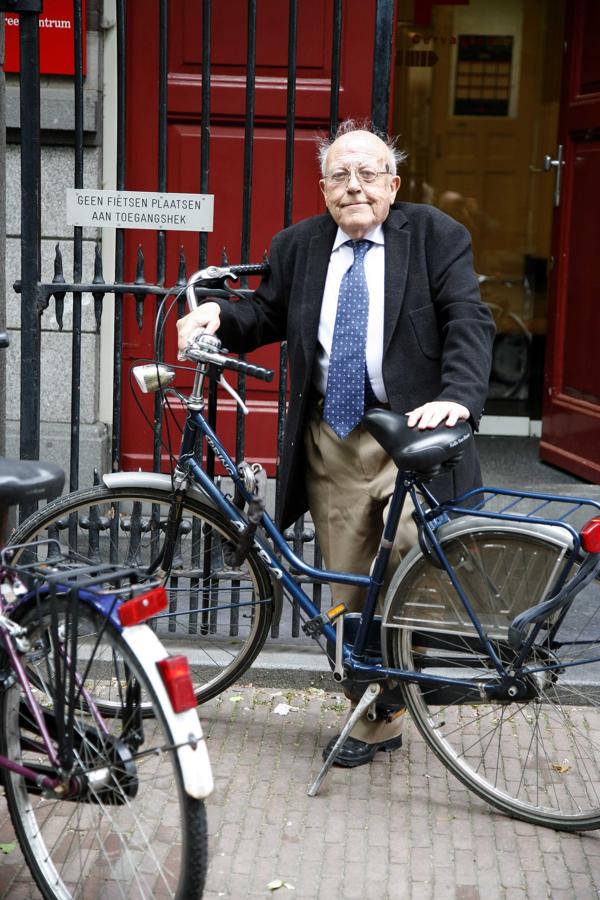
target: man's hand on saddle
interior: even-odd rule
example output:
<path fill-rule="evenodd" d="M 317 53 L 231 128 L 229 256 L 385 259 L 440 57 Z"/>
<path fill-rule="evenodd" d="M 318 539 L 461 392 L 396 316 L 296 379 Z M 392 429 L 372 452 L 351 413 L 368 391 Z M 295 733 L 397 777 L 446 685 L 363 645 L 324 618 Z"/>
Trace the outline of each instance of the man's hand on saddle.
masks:
<path fill-rule="evenodd" d="M 461 404 L 449 401 L 432 401 L 418 407 L 406 413 L 408 420 L 407 425 L 412 428 L 416 426 L 420 430 L 432 429 L 444 422 L 449 427 L 456 425 L 458 421 L 468 420 L 470 414 L 468 409 Z"/>
<path fill-rule="evenodd" d="M 216 302 L 208 301 L 200 306 L 177 321 L 178 341 L 178 349 L 181 351 L 185 350 L 192 336 L 198 332 L 202 332 L 212 334 L 216 333 L 220 325 L 220 307 Z"/>

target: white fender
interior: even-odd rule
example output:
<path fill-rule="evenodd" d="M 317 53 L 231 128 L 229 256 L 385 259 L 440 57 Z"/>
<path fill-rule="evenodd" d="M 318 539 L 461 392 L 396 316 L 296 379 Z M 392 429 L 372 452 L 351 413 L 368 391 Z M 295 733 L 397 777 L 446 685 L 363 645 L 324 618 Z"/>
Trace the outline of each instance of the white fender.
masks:
<path fill-rule="evenodd" d="M 153 631 L 147 625 L 141 624 L 123 628 L 122 637 L 138 660 L 150 682 L 161 706 L 174 743 L 179 746 L 177 752 L 181 767 L 186 793 L 197 799 L 204 799 L 212 792 L 214 785 L 211 766 L 205 741 L 196 708 L 182 713 L 175 713 L 156 664 L 160 660 L 168 656 L 167 651 Z"/>
<path fill-rule="evenodd" d="M 171 494 L 173 490 L 171 475 L 141 471 L 136 472 L 120 472 L 103 474 L 102 479 L 105 486 L 109 488 L 149 488 Z M 194 483 L 190 481 L 186 487 L 186 495 L 196 498 L 215 509 L 214 503 L 206 493 Z"/>

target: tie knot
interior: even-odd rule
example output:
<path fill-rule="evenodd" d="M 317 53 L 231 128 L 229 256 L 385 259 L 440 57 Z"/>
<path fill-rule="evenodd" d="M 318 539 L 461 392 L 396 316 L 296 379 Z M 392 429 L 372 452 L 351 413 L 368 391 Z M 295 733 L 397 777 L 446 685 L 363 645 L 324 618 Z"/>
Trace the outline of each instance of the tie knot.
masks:
<path fill-rule="evenodd" d="M 370 247 L 372 242 L 368 240 L 363 239 L 359 240 L 355 240 L 349 242 L 353 250 L 355 259 L 359 258 L 363 258 Z"/>

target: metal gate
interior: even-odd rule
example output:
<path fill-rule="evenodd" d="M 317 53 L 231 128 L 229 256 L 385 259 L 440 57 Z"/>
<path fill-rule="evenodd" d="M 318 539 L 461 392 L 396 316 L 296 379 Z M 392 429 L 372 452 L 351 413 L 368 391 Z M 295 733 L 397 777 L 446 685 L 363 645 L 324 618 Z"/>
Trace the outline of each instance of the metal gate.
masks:
<path fill-rule="evenodd" d="M 124 377 L 122 361 L 123 319 L 125 304 L 134 302 L 139 318 L 156 315 L 156 299 L 166 295 L 166 232 L 156 231 L 156 283 L 145 281 L 143 256 L 138 255 L 135 280 L 126 283 L 125 235 L 121 228 L 116 231 L 114 278 L 106 278 L 100 241 L 96 247 L 94 271 L 83 274 L 83 228 L 73 227 L 73 276 L 64 275 L 61 252 L 57 246 L 52 282 L 43 282 L 41 270 L 41 165 L 40 18 L 43 0 L 0 0 L 0 10 L 20 14 L 20 42 L 21 276 L 14 289 L 20 294 L 21 314 L 20 425 L 20 457 L 37 460 L 40 452 L 40 386 L 44 377 L 41 365 L 42 317 L 50 306 L 61 325 L 65 306 L 72 317 L 72 346 L 69 377 L 71 386 L 69 488 L 74 491 L 79 486 L 82 358 L 82 296 L 91 294 L 98 329 L 109 297 L 114 297 L 114 345 L 111 456 L 113 471 L 121 466 L 121 409 Z M 371 65 L 372 77 L 371 118 L 375 126 L 385 130 L 388 126 L 394 26 L 394 0 L 375 0 L 364 4 L 365 27 L 374 27 L 374 52 Z M 255 122 L 256 47 L 258 0 L 248 0 L 245 73 L 246 107 L 244 130 L 244 175 L 241 230 L 241 259 L 230 262 L 248 262 L 252 190 L 252 168 Z M 287 93 L 285 152 L 285 226 L 292 222 L 294 143 L 296 128 L 296 82 L 298 39 L 298 0 L 288 0 Z M 116 0 L 117 70 L 116 188 L 121 191 L 126 185 L 127 104 L 126 99 L 127 0 Z M 167 191 L 167 97 L 169 0 L 158 0 L 158 167 L 156 183 L 147 190 Z M 84 187 L 84 105 L 82 0 L 73 0 L 74 82 L 73 187 Z M 202 0 L 202 85 L 200 193 L 208 193 L 211 138 L 211 42 L 212 0 Z M 332 132 L 339 122 L 342 32 L 348 0 L 331 0 L 332 29 L 329 125 Z M 298 551 L 310 536 L 300 520 L 288 536 Z M 160 410 L 157 406 L 154 439 L 154 465 L 159 468 L 161 437 Z M 207 234 L 198 235 L 198 264 L 207 265 Z M 280 388 L 278 430 L 281 441 L 285 408 L 285 387 Z M 280 384 L 284 387 L 287 362 L 285 343 L 280 349 Z M 238 417 L 237 454 L 241 458 L 244 452 L 243 420 Z M 186 260 L 182 257 L 179 264 L 180 278 L 184 279 Z M 298 621 L 294 618 L 292 633 L 298 634 Z"/>

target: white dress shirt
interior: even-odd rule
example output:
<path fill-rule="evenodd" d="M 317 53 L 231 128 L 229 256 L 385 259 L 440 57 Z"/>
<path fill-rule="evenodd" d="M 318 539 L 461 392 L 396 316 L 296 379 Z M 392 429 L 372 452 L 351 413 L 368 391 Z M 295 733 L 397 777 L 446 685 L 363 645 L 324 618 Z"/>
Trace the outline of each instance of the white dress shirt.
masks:
<path fill-rule="evenodd" d="M 365 255 L 364 266 L 369 296 L 369 312 L 366 351 L 366 365 L 370 382 L 377 399 L 384 403 L 388 400 L 383 383 L 382 368 L 384 325 L 384 283 L 385 267 L 384 234 L 381 224 L 363 237 L 373 244 Z M 344 274 L 354 261 L 354 254 L 351 246 L 345 242 L 353 240 L 339 227 L 331 253 L 324 291 L 319 324 L 317 353 L 313 375 L 314 385 L 320 394 L 325 396 L 340 285 Z"/>

